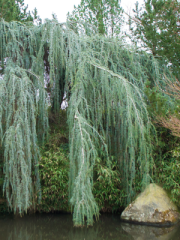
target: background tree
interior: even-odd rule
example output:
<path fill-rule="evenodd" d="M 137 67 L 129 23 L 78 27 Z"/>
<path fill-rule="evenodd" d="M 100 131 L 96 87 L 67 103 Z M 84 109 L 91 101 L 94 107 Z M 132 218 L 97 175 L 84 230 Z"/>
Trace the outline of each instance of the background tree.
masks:
<path fill-rule="evenodd" d="M 5 1 L 7 0 L 1 0 L 0 3 L 0 18 L 1 18 L 8 22 L 13 21 L 19 21 L 23 23 L 28 22 L 35 23 L 33 24 L 39 25 L 43 22 L 42 21 L 40 17 L 39 18 L 38 13 L 36 7 L 32 13 L 31 14 L 28 10 L 28 5 L 26 6 L 25 7 L 24 0 L 11 0 Z M 6 51 L 2 48 L 1 50 L 0 48 L 0 62 L 1 66 L 0 73 L 2 73 L 4 69 L 4 63 L 5 62 L 1 61 L 4 57 L 4 51 Z"/>
<path fill-rule="evenodd" d="M 5 1 L 7 0 L 1 0 L 0 3 L 0 18 L 2 18 L 6 21 L 9 22 L 13 20 L 16 21 L 26 22 L 29 21 L 36 21 L 37 24 L 41 24 L 41 20 L 39 16 L 38 15 L 36 7 L 32 13 L 31 14 L 28 10 L 28 5 L 26 6 L 25 7 L 24 0 L 11 0 Z"/>
<path fill-rule="evenodd" d="M 11 0 L 5 1 L 7 0 L 1 0 L 0 5 L 0 18 L 2 18 L 6 21 L 8 21 L 8 22 L 13 20 L 18 21 L 33 21 L 33 17 L 31 16 L 30 12 L 31 11 L 27 12 L 27 9 L 29 7 L 24 5 L 24 0 Z"/>
<path fill-rule="evenodd" d="M 116 36 L 120 34 L 121 26 L 123 22 L 123 14 L 122 16 L 123 11 L 120 5 L 120 1 L 118 0 L 81 0 L 80 6 L 79 4 L 78 7 L 74 7 L 74 9 L 72 13 L 68 13 L 68 19 L 77 23 L 83 22 L 90 25 L 94 27 L 98 33 L 105 35 L 112 36 Z"/>
<path fill-rule="evenodd" d="M 180 9 L 180 3 L 176 0 L 145 0 L 143 7 L 139 8 L 138 1 L 136 4 L 136 8 L 134 11 L 135 16 L 132 18 L 130 18 L 130 22 L 131 30 L 133 35 L 132 39 L 137 45 L 137 43 L 142 47 L 146 49 L 151 51 L 153 55 L 157 57 L 159 56 L 167 58 L 170 63 L 172 63 L 172 68 L 175 75 L 179 78 L 180 70 Z"/>

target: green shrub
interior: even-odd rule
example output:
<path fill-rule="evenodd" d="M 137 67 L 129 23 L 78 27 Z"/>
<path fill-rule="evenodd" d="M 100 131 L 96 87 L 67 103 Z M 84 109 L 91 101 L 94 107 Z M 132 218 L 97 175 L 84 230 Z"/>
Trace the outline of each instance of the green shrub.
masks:
<path fill-rule="evenodd" d="M 163 161 L 161 162 L 159 176 L 159 181 L 163 186 L 170 194 L 170 197 L 173 202 L 179 207 L 180 207 L 180 173 L 180 158 L 179 160 L 180 154 L 180 147 L 178 147 L 173 150 L 173 151 L 167 153 L 164 157 Z"/>
<path fill-rule="evenodd" d="M 95 178 L 93 186 L 93 193 L 100 210 L 105 212 L 110 211 L 117 211 L 124 203 L 124 198 L 127 198 L 126 197 L 125 193 L 121 189 L 121 181 L 119 167 L 117 162 L 112 158 L 111 162 L 112 164 L 111 166 L 107 166 L 102 159 L 98 158 L 97 159 L 94 168 L 94 174 Z"/>
<path fill-rule="evenodd" d="M 153 177 L 154 182 L 160 183 L 170 194 L 171 199 L 176 205 L 180 207 L 180 203 L 179 199 L 180 195 L 180 174 L 179 176 L 180 170 L 180 146 L 179 148 L 180 139 L 177 137 L 172 135 L 171 129 L 164 127 L 162 123 L 159 119 L 159 117 L 163 117 L 164 119 L 168 119 L 171 115 L 179 118 L 180 100 L 166 94 L 167 90 L 163 91 L 159 88 L 157 86 L 152 88 L 150 86 L 150 82 L 147 82 L 145 92 L 147 99 L 148 111 L 150 116 L 155 120 L 154 123 L 157 133 L 158 142 L 154 146 L 153 156 L 155 164 L 154 167 L 155 171 L 155 175 Z"/>
<path fill-rule="evenodd" d="M 37 204 L 37 210 L 42 212 L 59 211 L 71 211 L 68 202 L 68 176 L 69 170 L 68 147 L 68 143 L 61 144 L 59 148 L 54 144 L 52 144 L 53 140 L 50 140 L 51 143 L 45 145 L 42 149 L 42 155 L 39 164 L 41 181 L 42 199 L 41 204 Z M 94 176 L 93 193 L 100 210 L 105 212 L 110 211 L 117 211 L 123 204 L 124 199 L 127 196 L 120 189 L 121 185 L 120 174 L 118 164 L 114 159 L 112 162 L 112 166 L 110 167 L 103 165 L 103 161 L 99 158 L 98 158 L 94 167 Z M 57 140 L 59 133 L 54 136 Z"/>
<path fill-rule="evenodd" d="M 68 150 L 67 152 L 68 147 L 67 144 L 61 144 L 60 148 L 55 145 L 50 143 L 45 145 L 42 149 L 42 154 L 41 158 L 39 162 L 39 168 L 41 181 L 42 199 L 41 204 L 37 205 L 37 210 L 46 212 L 55 211 L 69 211 L 68 198 L 68 175 L 69 169 Z M 50 148 L 47 150 L 48 146 Z"/>

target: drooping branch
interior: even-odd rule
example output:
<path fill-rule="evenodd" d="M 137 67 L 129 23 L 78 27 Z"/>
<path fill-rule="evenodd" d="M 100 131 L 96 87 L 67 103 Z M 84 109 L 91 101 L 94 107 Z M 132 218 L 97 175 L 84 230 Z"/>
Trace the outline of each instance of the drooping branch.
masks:
<path fill-rule="evenodd" d="M 14 211 L 23 214 L 32 205 L 34 194 L 41 194 L 40 189 L 39 174 L 37 166 L 39 155 L 39 150 L 37 145 L 36 124 L 36 109 L 37 103 L 35 98 L 36 92 L 32 82 L 27 75 L 25 70 L 9 62 L 5 70 L 4 80 L 4 88 L 5 90 L 4 95 L 1 95 L 2 105 L 4 109 L 1 112 L 0 119 L 2 119 L 2 115 L 7 117 L 5 119 L 5 124 L 0 123 L 0 129 L 3 129 L 4 134 L 2 141 L 4 148 L 4 172 L 5 176 L 3 189 L 6 193 L 6 197 L 9 205 Z M 35 179 L 32 179 L 32 168 L 35 172 Z M 34 193 L 34 183 L 36 187 L 36 191 Z"/>

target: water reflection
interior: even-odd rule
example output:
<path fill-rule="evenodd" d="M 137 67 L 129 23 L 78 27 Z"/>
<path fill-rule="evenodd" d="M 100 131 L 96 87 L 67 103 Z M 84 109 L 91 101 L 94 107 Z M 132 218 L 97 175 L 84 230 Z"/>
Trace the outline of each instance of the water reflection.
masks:
<path fill-rule="evenodd" d="M 38 214 L 26 216 L 22 218 L 17 218 L 13 216 L 0 216 L 0 240 L 53 240 L 57 239 L 64 240 L 127 240 L 150 240 L 148 239 L 157 240 L 180 240 L 180 225 L 176 226 L 172 228 L 158 228 L 146 226 L 134 225 L 125 223 L 121 223 L 119 215 L 101 215 L 100 220 L 95 223 L 93 227 L 85 228 L 73 228 L 72 215 L 68 214 Z"/>
<path fill-rule="evenodd" d="M 180 238 L 180 224 L 169 227 L 164 227 L 164 228 L 149 226 L 139 225 L 123 223 L 122 226 L 123 230 L 128 233 L 132 236 L 134 240 L 174 240 L 179 240 Z"/>

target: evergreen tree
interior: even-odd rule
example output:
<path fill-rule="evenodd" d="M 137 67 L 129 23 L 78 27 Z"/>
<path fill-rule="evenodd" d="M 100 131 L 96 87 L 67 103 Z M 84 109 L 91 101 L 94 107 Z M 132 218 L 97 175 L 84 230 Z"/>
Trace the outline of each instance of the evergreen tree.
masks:
<path fill-rule="evenodd" d="M 13 21 L 19 21 L 23 23 L 28 22 L 33 22 L 38 25 L 42 23 L 42 21 L 40 17 L 38 15 L 36 7 L 32 13 L 31 15 L 30 11 L 27 11 L 28 7 L 29 6 L 25 6 L 24 1 L 25 0 L 1 0 L 0 3 L 0 20 L 1 18 L 8 22 Z M 2 60 L 4 57 L 4 51 L 5 51 L 2 47 L 0 50 L 0 60 L 1 66 L 0 73 L 2 73 L 4 69 L 4 63 Z"/>
<path fill-rule="evenodd" d="M 0 5 L 0 18 L 2 18 L 6 21 L 8 21 L 8 22 L 13 20 L 18 21 L 33 21 L 33 17 L 31 16 L 30 12 L 27 12 L 27 8 L 29 7 L 24 5 L 24 0 L 1 0 Z"/>
<path fill-rule="evenodd" d="M 89 225 L 93 225 L 93 216 L 99 217 L 99 209 L 92 193 L 93 179 L 93 168 L 98 156 L 107 167 L 111 166 L 110 156 L 114 156 L 119 163 L 121 171 L 122 186 L 124 187 L 126 203 L 130 202 L 135 195 L 136 177 L 141 180 L 143 186 L 150 182 L 153 169 L 152 146 L 151 132 L 155 135 L 154 128 L 148 114 L 144 92 L 147 80 L 151 79 L 158 84 L 163 82 L 164 74 L 172 80 L 171 74 L 164 63 L 159 66 L 158 61 L 144 51 L 138 52 L 126 45 L 118 38 L 108 38 L 100 34 L 88 36 L 80 29 L 77 34 L 73 31 L 70 22 L 61 24 L 54 18 L 52 21 L 48 20 L 43 24 L 36 26 L 13 21 L 9 23 L 1 19 L 0 24 L 0 46 L 2 62 L 6 59 L 7 63 L 3 77 L 0 81 L 0 146 L 2 146 L 4 162 L 4 172 L 5 176 L 3 188 L 9 205 L 15 212 L 24 213 L 35 203 L 36 196 L 40 196 L 39 174 L 38 170 L 39 144 L 48 137 L 48 93 L 50 93 L 52 111 L 58 113 L 62 100 L 62 96 L 65 92 L 69 97 L 68 101 L 69 149 L 70 166 L 69 181 L 69 200 L 73 210 L 73 219 L 75 226 Z M 49 88 L 44 87 L 44 77 Z"/>
<path fill-rule="evenodd" d="M 27 22 L 28 21 L 33 22 L 33 21 L 37 23 L 35 24 L 41 24 L 42 21 L 38 15 L 36 7 L 32 13 L 31 14 L 29 10 L 28 12 L 28 5 L 26 6 L 25 7 L 24 0 L 1 0 L 0 3 L 0 18 L 2 18 L 6 21 L 9 22 L 14 20 L 15 21 Z"/>
<path fill-rule="evenodd" d="M 151 51 L 154 56 L 159 57 L 157 56 L 166 57 L 172 65 L 172 68 L 175 74 L 178 78 L 180 75 L 180 26 L 179 28 L 180 20 L 180 3 L 176 0 L 145 0 L 143 8 L 139 8 L 138 1 L 136 4 L 136 9 L 134 10 L 135 16 L 135 20 L 130 19 L 130 24 L 132 33 L 134 36 L 133 40 L 137 45 L 137 41 L 142 46 Z"/>
<path fill-rule="evenodd" d="M 123 18 L 122 15 L 123 11 L 120 5 L 120 1 L 118 0 L 81 0 L 80 6 L 79 4 L 77 8 L 74 5 L 74 9 L 72 13 L 73 14 L 68 13 L 68 18 L 71 22 L 75 22 L 75 24 L 79 23 L 83 23 L 89 25 L 86 29 L 86 33 L 90 26 L 95 31 L 103 35 L 114 36 L 116 36 L 120 34 L 121 26 L 123 22 Z"/>

